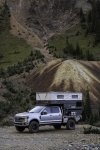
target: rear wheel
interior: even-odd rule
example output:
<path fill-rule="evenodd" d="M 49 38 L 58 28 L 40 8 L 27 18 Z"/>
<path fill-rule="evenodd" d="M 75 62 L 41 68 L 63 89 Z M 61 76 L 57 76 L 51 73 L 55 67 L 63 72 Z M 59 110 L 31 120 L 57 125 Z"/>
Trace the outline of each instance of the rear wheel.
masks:
<path fill-rule="evenodd" d="M 36 121 L 32 121 L 29 126 L 29 131 L 30 133 L 34 133 L 38 132 L 39 128 L 39 123 Z"/>
<path fill-rule="evenodd" d="M 61 125 L 54 125 L 54 127 L 56 130 L 60 130 L 61 129 Z"/>
<path fill-rule="evenodd" d="M 71 119 L 69 119 L 67 123 L 66 128 L 70 130 L 75 130 L 75 120 Z"/>
<path fill-rule="evenodd" d="M 16 130 L 19 132 L 23 132 L 25 129 L 25 127 L 16 126 Z"/>

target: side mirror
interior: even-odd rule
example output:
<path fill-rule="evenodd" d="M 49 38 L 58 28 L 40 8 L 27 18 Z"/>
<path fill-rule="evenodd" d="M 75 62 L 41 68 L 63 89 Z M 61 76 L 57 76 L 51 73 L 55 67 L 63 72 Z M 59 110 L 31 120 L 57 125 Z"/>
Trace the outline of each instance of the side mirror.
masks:
<path fill-rule="evenodd" d="M 45 109 L 42 113 L 41 111 L 41 115 L 47 115 L 47 111 Z"/>

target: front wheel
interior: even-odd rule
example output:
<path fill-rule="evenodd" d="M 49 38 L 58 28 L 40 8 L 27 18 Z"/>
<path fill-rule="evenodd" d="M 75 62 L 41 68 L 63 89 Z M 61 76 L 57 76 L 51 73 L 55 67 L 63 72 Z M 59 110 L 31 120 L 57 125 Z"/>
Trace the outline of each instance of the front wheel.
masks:
<path fill-rule="evenodd" d="M 19 132 L 23 132 L 25 129 L 25 127 L 16 126 L 16 130 Z"/>
<path fill-rule="evenodd" d="M 34 133 L 38 132 L 39 128 L 39 123 L 36 121 L 32 121 L 29 126 L 29 131 L 30 133 Z"/>
<path fill-rule="evenodd" d="M 66 128 L 70 130 L 75 130 L 75 120 L 71 119 L 69 119 L 67 123 Z"/>

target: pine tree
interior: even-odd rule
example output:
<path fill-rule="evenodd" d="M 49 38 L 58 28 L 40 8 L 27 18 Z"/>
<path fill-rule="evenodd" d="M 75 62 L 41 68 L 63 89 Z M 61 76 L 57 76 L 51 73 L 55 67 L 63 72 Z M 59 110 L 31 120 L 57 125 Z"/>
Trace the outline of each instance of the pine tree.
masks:
<path fill-rule="evenodd" d="M 67 56 L 72 56 L 73 50 L 74 49 L 73 46 L 69 41 L 68 37 L 66 37 L 66 45 L 64 49 L 64 54 L 65 52 L 66 56 L 69 55 Z"/>
<path fill-rule="evenodd" d="M 96 27 L 95 32 L 96 36 L 95 37 L 95 44 L 98 44 L 100 41 L 100 21 L 98 19 L 96 22 Z"/>
<path fill-rule="evenodd" d="M 80 55 L 81 51 L 79 44 L 77 42 L 75 53 L 76 51 L 76 57 L 79 58 L 80 58 L 80 57 L 81 53 Z"/>
<path fill-rule="evenodd" d="M 84 103 L 84 112 L 86 120 L 86 121 L 90 121 L 89 120 L 92 114 L 91 105 L 90 96 L 88 88 L 86 91 L 86 95 Z"/>
<path fill-rule="evenodd" d="M 83 23 L 86 21 L 85 18 L 85 16 L 83 12 L 83 9 L 81 7 L 80 12 L 80 22 Z"/>
<path fill-rule="evenodd" d="M 87 18 L 87 24 L 88 30 L 91 34 L 92 32 L 96 33 L 97 31 L 98 30 L 100 29 L 98 28 L 100 24 L 99 25 L 100 15 L 100 1 L 98 0 L 93 0 L 92 3 L 92 8 L 89 12 Z"/>
<path fill-rule="evenodd" d="M 86 52 L 86 59 L 89 61 L 94 61 L 95 59 L 93 54 L 88 50 Z"/>
<path fill-rule="evenodd" d="M 92 19 L 92 12 L 91 9 L 88 13 L 87 20 L 88 23 L 91 23 Z"/>

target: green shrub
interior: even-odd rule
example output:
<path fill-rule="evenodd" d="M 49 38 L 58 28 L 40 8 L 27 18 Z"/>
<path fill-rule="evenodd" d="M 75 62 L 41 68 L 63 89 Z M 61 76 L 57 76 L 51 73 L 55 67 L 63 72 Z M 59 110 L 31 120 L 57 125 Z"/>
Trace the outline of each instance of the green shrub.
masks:
<path fill-rule="evenodd" d="M 96 128 L 93 128 L 92 126 L 90 127 L 84 128 L 84 134 L 100 134 L 100 129 Z"/>
<path fill-rule="evenodd" d="M 32 92 L 30 94 L 30 99 L 33 101 L 35 101 L 36 97 L 36 93 Z"/>
<path fill-rule="evenodd" d="M 3 54 L 0 53 L 0 59 L 2 59 L 4 57 Z"/>
<path fill-rule="evenodd" d="M 94 123 L 93 122 L 93 126 L 100 127 L 100 120 Z"/>
<path fill-rule="evenodd" d="M 3 84 L 5 84 L 7 89 L 12 93 L 16 93 L 16 90 L 15 90 L 13 85 L 12 82 L 5 80 L 4 79 Z"/>
<path fill-rule="evenodd" d="M 0 78 L 5 78 L 6 74 L 5 70 L 2 68 L 0 68 Z"/>
<path fill-rule="evenodd" d="M 11 106 L 9 102 L 0 102 L 0 110 L 1 114 L 0 112 L 1 116 L 0 117 L 2 117 L 2 114 L 5 115 L 9 113 L 11 108 Z"/>
<path fill-rule="evenodd" d="M 3 92 L 3 97 L 7 99 L 8 100 L 9 100 L 13 97 L 12 96 L 10 92 L 5 92 L 4 94 Z"/>
<path fill-rule="evenodd" d="M 3 119 L 0 124 L 2 126 L 13 126 L 14 124 L 13 125 L 13 120 L 10 120 L 9 118 L 7 119 Z"/>

